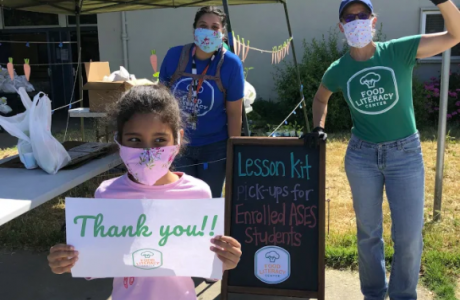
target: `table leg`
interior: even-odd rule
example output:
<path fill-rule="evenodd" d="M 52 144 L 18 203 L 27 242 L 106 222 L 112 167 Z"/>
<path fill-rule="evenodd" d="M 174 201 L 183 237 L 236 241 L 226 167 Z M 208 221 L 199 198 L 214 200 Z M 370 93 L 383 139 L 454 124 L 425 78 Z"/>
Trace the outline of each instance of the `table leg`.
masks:
<path fill-rule="evenodd" d="M 99 135 L 98 122 L 97 118 L 94 118 L 95 132 L 96 138 L 96 142 L 99 142 Z"/>

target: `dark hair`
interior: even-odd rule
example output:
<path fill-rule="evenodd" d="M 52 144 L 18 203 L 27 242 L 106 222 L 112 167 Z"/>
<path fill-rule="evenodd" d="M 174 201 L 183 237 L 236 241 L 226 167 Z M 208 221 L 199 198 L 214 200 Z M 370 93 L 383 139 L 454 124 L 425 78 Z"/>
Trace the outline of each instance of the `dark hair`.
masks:
<path fill-rule="evenodd" d="M 131 119 L 134 114 L 143 114 L 152 113 L 160 117 L 161 121 L 169 125 L 173 133 L 175 143 L 177 143 L 179 131 L 183 128 L 182 123 L 181 111 L 177 100 L 171 93 L 169 89 L 160 84 L 145 86 L 135 86 L 123 94 L 119 100 L 114 104 L 108 114 L 110 122 L 117 132 L 119 143 L 122 137 L 124 124 Z M 182 138 L 181 142 L 181 146 L 185 144 Z"/>
<path fill-rule="evenodd" d="M 226 28 L 227 22 L 227 15 L 220 9 L 214 6 L 207 6 L 199 9 L 195 16 L 194 22 L 193 24 L 193 28 L 196 29 L 197 24 L 203 15 L 210 13 L 214 14 L 220 17 L 222 26 L 224 28 Z"/>

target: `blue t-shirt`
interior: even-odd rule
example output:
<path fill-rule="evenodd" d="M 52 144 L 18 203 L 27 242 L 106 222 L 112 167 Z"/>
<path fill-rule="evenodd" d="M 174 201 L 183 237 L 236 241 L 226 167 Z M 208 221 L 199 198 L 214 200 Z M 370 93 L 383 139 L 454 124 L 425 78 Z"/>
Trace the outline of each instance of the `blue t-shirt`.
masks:
<path fill-rule="evenodd" d="M 198 105 L 197 109 L 198 117 L 196 129 L 192 129 L 189 124 L 186 130 L 186 134 L 190 142 L 190 146 L 200 146 L 222 141 L 228 139 L 227 116 L 225 105 L 224 96 L 214 80 L 205 80 L 198 94 Z M 242 63 L 239 57 L 229 51 L 226 51 L 220 75 L 223 86 L 226 91 L 226 101 L 236 101 L 242 99 L 244 95 L 244 87 L 245 81 Z M 167 85 L 171 79 L 178 66 L 183 46 L 179 46 L 170 49 L 163 60 L 160 71 L 160 82 Z M 192 81 L 191 77 L 182 77 L 172 84 L 171 90 L 178 100 L 182 110 L 188 114 L 192 112 L 194 107 L 188 97 L 188 88 Z M 220 50 L 208 69 L 207 75 L 215 76 L 218 63 L 219 63 L 222 53 Z M 202 74 L 211 59 L 203 61 L 196 59 L 197 74 Z M 185 70 L 186 73 L 192 73 L 192 57 L 190 52 L 189 62 Z"/>

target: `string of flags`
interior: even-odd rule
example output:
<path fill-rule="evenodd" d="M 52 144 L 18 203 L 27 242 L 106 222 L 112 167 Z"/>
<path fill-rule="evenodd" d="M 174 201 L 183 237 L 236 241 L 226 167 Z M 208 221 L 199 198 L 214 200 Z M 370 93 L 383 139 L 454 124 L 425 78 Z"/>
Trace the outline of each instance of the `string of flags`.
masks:
<path fill-rule="evenodd" d="M 281 62 L 289 53 L 290 45 L 293 38 L 292 36 L 281 45 L 272 47 L 272 50 L 266 50 L 255 48 L 250 46 L 250 41 L 244 39 L 232 32 L 234 44 L 235 52 L 236 55 L 241 57 L 242 62 L 244 62 L 248 56 L 249 50 L 253 50 L 262 53 L 267 53 L 272 54 L 272 64 L 277 64 Z"/>

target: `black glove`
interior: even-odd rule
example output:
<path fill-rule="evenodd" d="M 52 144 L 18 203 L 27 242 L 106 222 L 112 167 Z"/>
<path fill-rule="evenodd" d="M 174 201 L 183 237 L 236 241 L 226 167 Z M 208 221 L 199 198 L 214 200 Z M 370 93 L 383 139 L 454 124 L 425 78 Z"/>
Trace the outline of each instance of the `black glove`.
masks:
<path fill-rule="evenodd" d="M 437 6 L 438 5 L 446 2 L 450 0 L 431 0 L 431 2 L 432 2 Z"/>
<path fill-rule="evenodd" d="M 318 145 L 320 141 L 324 141 L 323 142 L 327 140 L 327 135 L 324 131 L 324 129 L 320 127 L 316 127 L 311 133 L 307 134 L 303 134 L 300 138 L 300 139 L 304 139 L 306 144 L 310 146 L 310 147 L 314 147 Z"/>
<path fill-rule="evenodd" d="M 327 134 L 324 132 L 324 128 L 320 127 L 315 127 L 317 128 L 314 128 L 312 132 L 314 133 L 318 133 L 318 136 L 320 140 L 326 141 L 327 139 Z"/>

